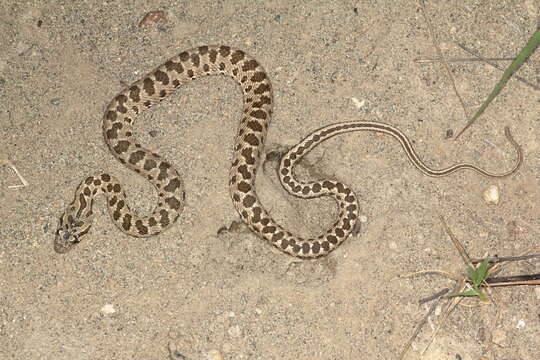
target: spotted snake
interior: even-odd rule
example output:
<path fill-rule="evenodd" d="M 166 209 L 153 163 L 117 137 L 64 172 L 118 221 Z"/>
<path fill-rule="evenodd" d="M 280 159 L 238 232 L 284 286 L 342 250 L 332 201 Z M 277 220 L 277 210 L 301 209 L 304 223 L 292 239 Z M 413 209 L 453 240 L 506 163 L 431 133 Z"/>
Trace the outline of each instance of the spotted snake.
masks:
<path fill-rule="evenodd" d="M 294 177 L 293 166 L 306 154 L 320 143 L 333 136 L 354 131 L 372 131 L 389 134 L 399 141 L 412 163 L 423 173 L 430 176 L 444 176 L 463 169 L 470 169 L 489 177 L 504 177 L 516 171 L 522 160 L 521 150 L 511 136 L 507 127 L 505 134 L 517 151 L 519 158 L 514 168 L 504 173 L 494 174 L 470 164 L 462 163 L 440 170 L 431 169 L 421 161 L 413 149 L 410 141 L 402 132 L 393 126 L 376 122 L 348 122 L 333 124 L 312 132 L 283 156 L 279 164 L 278 174 L 284 188 L 293 195 L 302 198 L 333 197 L 338 204 L 339 214 L 334 224 L 322 234 L 313 238 L 302 238 L 293 234 L 276 223 L 261 204 L 255 190 L 255 179 L 264 151 L 264 145 L 272 112 L 272 94 L 270 82 L 265 71 L 257 61 L 242 51 L 225 46 L 203 46 L 179 53 L 156 69 L 119 93 L 107 106 L 103 121 L 103 134 L 110 151 L 123 164 L 149 181 L 158 193 L 157 205 L 150 215 L 139 216 L 131 211 L 121 185 L 115 177 L 106 173 L 99 173 L 86 177 L 78 188 L 74 199 L 60 218 L 54 245 L 55 251 L 65 253 L 82 240 L 89 231 L 93 217 L 92 205 L 95 197 L 102 193 L 106 195 L 109 212 L 113 221 L 121 231 L 136 237 L 147 237 L 156 235 L 167 229 L 176 221 L 184 206 L 185 192 L 181 177 L 169 161 L 143 147 L 133 134 L 133 121 L 138 114 L 160 101 L 182 85 L 202 76 L 222 74 L 232 77 L 241 87 L 244 97 L 243 113 L 234 145 L 232 164 L 229 175 L 229 187 L 234 206 L 242 219 L 252 231 L 286 253 L 303 258 L 314 258 L 327 254 L 336 248 L 351 234 L 357 221 L 358 209 L 357 199 L 353 191 L 343 183 L 333 180 L 301 182 Z"/>

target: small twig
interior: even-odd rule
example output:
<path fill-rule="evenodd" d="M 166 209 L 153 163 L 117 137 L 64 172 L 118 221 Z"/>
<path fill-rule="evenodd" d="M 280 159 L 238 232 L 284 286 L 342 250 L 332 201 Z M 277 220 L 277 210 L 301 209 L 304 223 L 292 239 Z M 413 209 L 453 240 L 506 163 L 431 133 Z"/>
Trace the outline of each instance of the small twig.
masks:
<path fill-rule="evenodd" d="M 450 279 L 458 281 L 462 279 L 462 277 L 442 270 L 438 270 L 434 269 L 435 270 L 423 270 L 410 273 L 400 274 L 399 277 L 402 278 L 406 278 L 415 276 L 424 275 L 435 274 L 443 276 Z"/>
<path fill-rule="evenodd" d="M 504 262 L 518 261 L 527 260 L 535 258 L 540 258 L 540 254 L 536 254 L 532 255 L 515 256 L 507 257 L 495 257 L 489 258 L 487 259 L 489 263 L 494 264 Z M 482 262 L 485 259 L 471 259 L 471 262 L 474 264 Z"/>
<path fill-rule="evenodd" d="M 492 278 L 488 278 L 484 281 L 490 286 L 501 286 L 495 284 L 500 284 L 504 283 L 506 284 L 514 282 L 516 283 L 527 282 L 536 282 L 536 281 L 540 282 L 540 273 L 536 273 L 538 274 L 517 275 L 502 277 Z"/>
<path fill-rule="evenodd" d="M 439 46 L 432 26 L 428 16 L 427 15 L 425 5 L 425 0 L 419 0 L 420 2 L 421 8 L 425 21 L 427 25 L 429 34 L 434 47 L 437 53 L 437 57 L 442 60 L 441 61 L 451 81 L 452 86 L 455 93 L 459 100 L 465 114 L 466 119 L 468 119 L 469 115 L 464 101 L 457 90 L 453 76 L 449 66 Z"/>
<path fill-rule="evenodd" d="M 430 296 L 419 300 L 419 304 L 423 304 L 425 303 L 441 297 L 449 292 L 450 289 L 446 288 Z"/>
<path fill-rule="evenodd" d="M 13 189 L 18 189 L 23 188 L 28 186 L 29 184 L 23 177 L 11 161 L 6 159 L 0 159 L 0 165 L 6 165 L 13 169 L 18 177 L 22 184 L 18 185 L 9 185 L 8 188 Z"/>
<path fill-rule="evenodd" d="M 540 285 L 540 280 L 532 280 L 528 281 L 513 281 L 509 282 L 491 283 L 490 281 L 489 285 L 490 287 L 501 286 L 509 286 L 528 285 Z"/>
<path fill-rule="evenodd" d="M 438 303 L 443 299 L 448 299 L 447 305 L 442 318 L 439 321 L 428 343 L 421 352 L 421 356 L 426 352 L 433 342 L 440 330 L 452 311 L 459 305 L 467 306 L 462 301 L 467 288 L 470 296 L 470 290 L 474 288 L 479 294 L 478 295 L 484 304 L 490 303 L 488 298 L 480 292 L 480 287 L 485 288 L 488 292 L 490 287 L 495 286 L 532 285 L 540 285 L 540 274 L 524 275 L 506 277 L 488 278 L 502 269 L 503 262 L 523 260 L 540 257 L 540 255 L 525 255 L 533 251 L 537 251 L 540 247 L 537 246 L 530 248 L 521 255 L 513 257 L 496 257 L 486 259 L 494 265 L 488 267 L 484 259 L 471 259 L 461 243 L 453 233 L 442 216 L 440 215 L 440 219 L 446 232 L 451 239 L 463 260 L 468 267 L 478 271 L 482 271 L 482 275 L 474 274 L 476 275 L 464 278 L 458 278 L 447 272 L 439 270 L 428 270 L 398 275 L 401 278 L 427 274 L 436 274 L 451 278 L 456 278 L 457 282 L 453 292 L 449 293 L 447 288 L 419 301 L 420 304 L 437 299 L 424 319 L 420 323 L 400 354 L 399 359 L 403 359 L 433 310 Z M 479 284 L 478 276 L 481 276 L 481 284 Z M 475 267 L 475 264 L 484 262 L 484 263 Z"/>
<path fill-rule="evenodd" d="M 472 265 L 472 262 L 464 247 L 462 246 L 460 242 L 450 229 L 441 215 L 440 219 L 446 232 L 451 239 L 454 245 L 458 251 L 463 260 L 466 265 Z"/>
<path fill-rule="evenodd" d="M 502 266 L 503 268 L 506 263 L 496 263 L 491 267 L 489 271 L 491 273 L 489 274 L 494 273 L 502 270 Z M 525 256 L 531 252 L 540 250 L 540 246 L 535 246 L 528 249 L 518 256 Z"/>
<path fill-rule="evenodd" d="M 494 61 L 503 60 L 501 59 L 496 59 L 496 60 L 488 58 L 484 58 L 478 53 L 466 47 L 462 44 L 458 43 L 457 44 L 461 49 L 470 54 L 474 56 L 476 56 L 478 61 L 482 61 L 501 71 L 505 71 L 506 70 L 502 67 L 493 62 Z M 519 81 L 520 81 L 536 90 L 540 90 L 540 86 L 534 84 L 522 77 L 518 75 L 514 74 L 513 78 Z M 507 59 L 510 60 L 515 60 L 515 58 L 511 58 L 513 59 Z"/>
<path fill-rule="evenodd" d="M 488 327 L 489 331 L 487 339 L 488 339 L 487 347 L 487 351 L 492 353 L 494 352 L 493 348 L 494 342 L 493 343 L 494 334 L 493 334 L 501 317 L 501 313 L 500 309 L 497 305 L 496 308 L 496 314 L 490 325 Z"/>
<path fill-rule="evenodd" d="M 478 62 L 497 61 L 512 61 L 516 58 L 485 58 L 487 59 L 479 58 L 446 58 L 445 60 L 448 62 Z M 430 59 L 430 58 L 425 59 L 421 58 L 419 58 L 412 61 L 419 63 L 429 63 L 440 62 L 443 61 L 439 58 L 434 58 Z"/>
<path fill-rule="evenodd" d="M 439 304 L 442 298 L 440 297 L 439 297 L 436 302 L 433 303 L 429 309 L 427 313 L 422 320 L 417 326 L 414 331 L 413 334 L 403 348 L 398 359 L 401 360 L 404 358 L 410 348 L 412 344 L 419 334 L 422 328 L 426 323 L 429 317 L 434 311 Z"/>
<path fill-rule="evenodd" d="M 427 350 L 434 340 L 437 334 L 448 317 L 455 307 L 462 301 L 463 297 L 454 297 L 449 302 L 443 317 L 439 322 L 430 340 L 421 353 L 423 356 Z M 464 281 L 462 281 L 456 285 L 455 290 L 460 289 L 463 291 L 466 287 Z M 445 297 L 441 297 L 441 299 Z"/>

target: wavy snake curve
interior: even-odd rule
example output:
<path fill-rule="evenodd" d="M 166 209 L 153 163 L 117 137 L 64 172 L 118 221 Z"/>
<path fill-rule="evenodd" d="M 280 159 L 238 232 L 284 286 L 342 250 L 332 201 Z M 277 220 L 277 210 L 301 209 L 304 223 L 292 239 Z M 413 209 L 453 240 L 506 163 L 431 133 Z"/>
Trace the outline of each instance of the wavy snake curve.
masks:
<path fill-rule="evenodd" d="M 279 164 L 278 174 L 283 187 L 294 196 L 305 198 L 332 196 L 339 206 L 339 217 L 328 230 L 317 237 L 304 239 L 291 233 L 274 221 L 260 202 L 255 190 L 255 179 L 264 149 L 264 145 L 272 113 L 272 90 L 267 74 L 259 63 L 244 52 L 227 46 L 202 46 L 181 53 L 166 62 L 118 94 L 107 106 L 103 122 L 103 134 L 110 151 L 120 162 L 152 183 L 158 194 L 158 204 L 150 215 L 139 216 L 130 210 L 122 187 L 116 178 L 106 173 L 99 173 L 86 177 L 76 191 L 75 197 L 61 217 L 55 238 L 54 249 L 61 254 L 67 252 L 89 232 L 93 216 L 92 206 L 95 197 L 102 193 L 106 195 L 108 208 L 111 218 L 120 230 L 135 237 L 146 237 L 156 235 L 170 227 L 177 219 L 183 208 L 185 200 L 185 192 L 182 180 L 176 169 L 160 155 L 145 148 L 138 142 L 132 131 L 134 118 L 147 108 L 159 102 L 183 84 L 202 76 L 222 74 L 232 77 L 241 87 L 244 97 L 243 113 L 234 145 L 232 164 L 229 175 L 229 187 L 234 206 L 247 226 L 258 235 L 286 253 L 303 258 L 313 258 L 328 254 L 347 238 L 354 229 L 358 214 L 357 198 L 353 191 L 343 183 L 331 179 L 304 183 L 295 179 L 293 167 L 303 156 L 320 143 L 338 134 L 356 131 L 374 131 L 389 134 L 400 142 L 407 156 L 420 171 L 429 176 L 444 176 L 463 169 L 473 170 L 485 176 L 496 177 L 507 176 L 516 171 L 522 161 L 522 154 L 519 146 L 513 139 L 507 127 L 504 132 L 518 153 L 518 161 L 512 169 L 504 173 L 494 174 L 470 164 L 462 163 L 440 170 L 431 169 L 421 161 L 413 149 L 409 140 L 401 131 L 391 125 L 375 122 L 348 122 L 333 124 L 312 132 L 283 156 Z"/>

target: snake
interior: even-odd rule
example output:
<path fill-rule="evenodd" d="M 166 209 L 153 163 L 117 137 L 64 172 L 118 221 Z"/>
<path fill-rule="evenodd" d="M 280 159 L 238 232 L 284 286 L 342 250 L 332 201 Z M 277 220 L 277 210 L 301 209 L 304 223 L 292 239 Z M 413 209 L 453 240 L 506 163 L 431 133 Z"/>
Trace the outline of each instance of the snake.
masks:
<path fill-rule="evenodd" d="M 281 157 L 277 171 L 282 186 L 294 196 L 307 199 L 329 196 L 336 201 L 339 211 L 336 221 L 322 234 L 312 237 L 302 237 L 294 234 L 276 222 L 261 203 L 256 193 L 255 182 L 258 168 L 264 156 L 264 146 L 272 114 L 273 97 L 271 84 L 267 74 L 259 62 L 242 50 L 223 45 L 202 46 L 181 52 L 127 87 L 111 100 L 105 111 L 102 128 L 105 142 L 113 156 L 124 165 L 150 182 L 157 192 L 157 204 L 150 214 L 142 216 L 130 210 L 124 189 L 118 179 L 106 172 L 99 172 L 85 178 L 76 189 L 74 198 L 60 218 L 54 241 L 54 250 L 59 253 L 67 253 L 89 233 L 94 215 L 93 204 L 96 197 L 102 194 L 106 196 L 108 211 L 113 222 L 122 232 L 135 237 L 148 237 L 157 235 L 173 225 L 183 210 L 186 196 L 182 178 L 170 161 L 144 147 L 133 133 L 134 120 L 140 113 L 156 104 L 183 85 L 197 78 L 213 75 L 225 75 L 234 79 L 243 92 L 243 110 L 233 148 L 232 163 L 229 174 L 229 189 L 233 204 L 240 217 L 253 232 L 287 254 L 302 258 L 315 258 L 328 254 L 339 246 L 354 231 L 358 218 L 358 203 L 356 195 L 350 187 L 338 181 L 329 179 L 307 182 L 298 181 L 294 173 L 294 167 L 306 154 L 323 141 L 340 134 L 358 131 L 368 131 L 387 134 L 399 141 L 408 158 L 415 167 L 426 175 L 434 177 L 445 176 L 467 168 L 487 177 L 503 177 L 515 173 L 523 159 L 520 147 L 512 137 L 509 129 L 505 127 L 505 135 L 518 153 L 518 161 L 513 168 L 503 173 L 492 173 L 469 163 L 460 163 L 444 169 L 431 169 L 419 158 L 407 136 L 394 126 L 378 122 L 360 121 L 335 123 L 313 131 Z"/>

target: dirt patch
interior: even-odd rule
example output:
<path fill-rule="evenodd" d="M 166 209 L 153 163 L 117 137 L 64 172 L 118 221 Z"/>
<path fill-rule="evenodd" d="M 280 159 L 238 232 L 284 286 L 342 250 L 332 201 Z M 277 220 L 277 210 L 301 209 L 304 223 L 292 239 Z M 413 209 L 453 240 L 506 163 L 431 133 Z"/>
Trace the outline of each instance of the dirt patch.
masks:
<path fill-rule="evenodd" d="M 190 359 L 202 359 L 216 349 L 227 359 L 394 359 L 427 309 L 416 301 L 452 283 L 437 277 L 395 279 L 399 273 L 431 268 L 457 271 L 463 266 L 439 223 L 441 213 L 473 256 L 517 254 L 539 242 L 540 154 L 538 92 L 513 79 L 472 129 L 456 142 L 446 136 L 450 128 L 456 133 L 465 123 L 465 114 L 440 63 L 417 63 L 415 59 L 436 57 L 417 1 L 377 2 L 206 1 L 176 2 L 154 0 L 142 2 L 3 1 L 0 7 L 0 145 L 0 156 L 10 159 L 31 185 L 14 191 L 7 187 L 19 181 L 9 166 L 0 169 L 0 359 L 168 359 L 170 345 Z M 125 183 L 132 208 L 150 212 L 156 199 L 151 186 L 117 162 L 106 148 L 101 135 L 101 115 L 107 103 L 122 88 L 180 51 L 204 44 L 227 44 L 248 51 L 266 68 L 274 86 L 275 111 L 266 144 L 288 148 L 316 128 L 338 121 L 371 120 L 392 123 L 411 137 L 420 156 L 433 166 L 443 167 L 459 161 L 472 162 L 495 172 L 511 168 L 514 155 L 502 132 L 507 124 L 525 152 L 525 163 L 516 175 L 497 181 L 465 171 L 442 179 L 427 178 L 411 166 L 397 143 L 388 137 L 356 133 L 333 138 L 314 150 L 299 167 L 300 176 L 327 176 L 347 183 L 358 195 L 363 222 L 359 233 L 326 258 L 303 262 L 283 254 L 240 226 L 229 226 L 239 219 L 229 198 L 227 181 L 232 145 L 241 111 L 241 94 L 232 81 L 210 77 L 194 82 L 136 120 L 139 140 L 171 161 L 183 175 L 187 190 L 186 208 L 174 228 L 147 241 L 124 236 L 109 220 L 103 201 L 97 201 L 92 234 L 72 252 L 62 256 L 52 251 L 56 222 L 84 175 L 107 169 Z M 455 310 L 424 359 L 540 359 L 539 297 L 533 288 L 495 289 L 491 295 L 496 305 Z M 427 9 L 446 57 L 470 57 L 455 44 L 462 43 L 486 57 L 514 57 L 536 28 L 539 11 L 535 2 L 428 2 Z M 263 204 L 282 225 L 301 235 L 317 234 L 333 223 L 338 210 L 328 198 L 308 201 L 292 198 L 281 187 L 270 162 L 259 174 L 257 186 Z M 476 109 L 502 73 L 480 62 L 456 62 L 450 64 L 458 88 L 470 112 Z M 537 85 L 540 59 L 538 51 L 518 73 Z M 481 194 L 492 183 L 501 187 L 500 204 L 487 206 Z M 430 326 L 420 336 L 409 358 L 416 358 L 430 336 Z M 509 270 L 515 273 L 538 272 L 538 263 L 524 263 Z M 139 23 L 151 11 L 163 11 L 163 21 Z"/>

